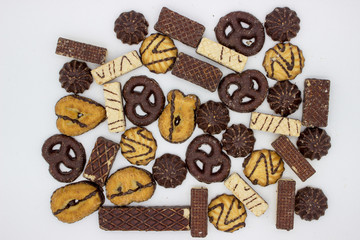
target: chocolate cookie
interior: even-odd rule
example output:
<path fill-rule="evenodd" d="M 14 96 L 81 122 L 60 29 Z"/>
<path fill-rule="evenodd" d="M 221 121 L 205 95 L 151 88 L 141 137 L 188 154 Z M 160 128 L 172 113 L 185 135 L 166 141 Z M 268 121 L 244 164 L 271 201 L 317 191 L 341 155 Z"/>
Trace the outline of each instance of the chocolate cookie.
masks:
<path fill-rule="evenodd" d="M 59 73 L 60 75 L 59 80 L 61 84 L 62 88 L 64 88 L 67 92 L 71 92 L 76 94 L 81 93 L 88 89 L 93 81 L 92 75 L 91 74 L 91 70 L 87 65 L 85 62 L 81 62 L 76 60 L 73 60 L 70 62 L 65 63 L 62 69 L 61 69 Z"/>
<path fill-rule="evenodd" d="M 133 123 L 138 126 L 146 126 L 157 120 L 163 110 L 165 102 L 165 98 L 163 92 L 160 87 L 158 83 L 153 79 L 149 78 L 145 76 L 137 76 L 129 78 L 131 79 L 125 83 L 123 90 L 123 96 L 126 102 L 125 107 L 125 113 L 128 119 Z M 141 115 L 137 112 L 137 107 L 140 107 L 145 114 Z M 136 90 L 137 87 L 142 87 L 141 93 Z M 153 95 L 153 101 L 150 99 Z"/>
<path fill-rule="evenodd" d="M 231 164 L 230 159 L 221 149 L 221 144 L 216 138 L 211 135 L 207 134 L 202 135 L 198 136 L 192 140 L 187 149 L 185 162 L 186 162 L 189 172 L 198 180 L 202 182 L 208 183 L 217 182 L 222 182 L 228 175 L 230 170 Z M 208 153 L 200 148 L 204 145 L 209 146 L 212 150 Z M 198 161 L 202 165 L 200 167 Z"/>
<path fill-rule="evenodd" d="M 238 52 L 247 56 L 251 56 L 256 54 L 262 49 L 265 39 L 264 27 L 260 21 L 254 16 L 249 13 L 240 11 L 236 11 L 228 14 L 221 18 L 215 28 L 215 32 L 217 40 L 222 44 L 230 48 L 234 49 Z M 229 33 L 226 32 L 229 27 L 231 29 Z"/>
<path fill-rule="evenodd" d="M 59 181 L 68 183 L 74 181 L 82 172 L 84 168 L 86 161 L 86 154 L 84 149 L 81 143 L 77 142 L 74 138 L 60 134 L 57 134 L 47 139 L 44 143 L 42 147 L 42 155 L 49 165 L 49 172 L 55 179 Z M 71 171 L 62 170 L 61 167 L 63 165 Z M 59 148 L 55 147 L 59 144 Z"/>
<path fill-rule="evenodd" d="M 238 112 L 251 112 L 255 110 L 264 100 L 266 96 L 268 88 L 267 78 L 259 71 L 255 70 L 247 70 L 239 74 L 233 73 L 226 76 L 222 79 L 219 85 L 218 92 L 219 97 L 224 104 L 231 109 Z M 234 85 L 238 88 L 234 92 L 230 94 L 229 91 L 230 87 Z M 256 85 L 253 84 L 256 83 Z"/>
<path fill-rule="evenodd" d="M 131 45 L 133 44 L 137 44 L 143 40 L 144 40 L 146 36 L 148 33 L 148 25 L 149 25 L 143 14 L 133 11 L 129 11 L 131 12 L 125 12 L 121 13 L 119 17 L 116 19 L 115 23 L 114 30 L 118 39 L 119 39 L 124 43 Z"/>
<path fill-rule="evenodd" d="M 328 208 L 327 199 L 327 198 L 321 189 L 318 188 L 306 187 L 299 190 L 298 191 L 295 197 L 295 213 L 299 215 L 302 219 L 307 220 L 305 221 L 317 220 L 322 216 L 324 215 L 327 208 Z"/>
<path fill-rule="evenodd" d="M 266 16 L 265 26 L 266 32 L 274 41 L 278 41 L 282 42 L 289 41 L 296 36 L 300 28 L 299 24 L 300 20 L 297 16 L 296 12 L 286 7 L 282 8 L 278 7 Z"/>
<path fill-rule="evenodd" d="M 187 171 L 186 164 L 182 161 L 180 157 L 172 154 L 165 154 L 156 159 L 154 164 L 152 168 L 153 176 L 157 183 L 162 186 L 166 188 L 174 188 L 182 184 L 186 177 Z"/>
<path fill-rule="evenodd" d="M 316 159 L 320 160 L 323 156 L 327 155 L 328 151 L 331 146 L 331 142 L 330 144 L 331 139 L 329 135 L 327 134 L 325 130 L 315 127 L 313 128 L 306 128 L 300 135 L 297 141 L 297 145 L 299 150 L 302 154 L 303 156 L 312 160 L 316 158 Z"/>
<path fill-rule="evenodd" d="M 215 102 L 210 100 L 210 101 L 200 105 L 199 109 L 197 111 L 196 122 L 198 125 L 198 127 L 202 129 L 205 133 L 214 134 L 218 134 L 222 131 L 226 129 L 228 122 L 230 121 L 229 112 L 227 108 L 223 103 L 219 102 Z"/>
<path fill-rule="evenodd" d="M 233 125 L 228 128 L 227 128 L 222 137 L 221 144 L 222 142 L 222 149 L 226 151 L 228 155 L 230 155 L 234 157 L 245 157 L 252 152 L 254 147 L 255 141 L 256 140 L 254 136 L 253 131 L 242 124 L 233 124 Z"/>
<path fill-rule="evenodd" d="M 269 88 L 267 99 L 271 109 L 275 111 L 275 113 L 279 114 L 284 117 L 286 117 L 294 112 L 298 109 L 301 102 L 302 101 L 301 96 L 301 92 L 296 85 L 291 83 L 288 81 L 280 81 L 275 84 L 272 88 Z"/>

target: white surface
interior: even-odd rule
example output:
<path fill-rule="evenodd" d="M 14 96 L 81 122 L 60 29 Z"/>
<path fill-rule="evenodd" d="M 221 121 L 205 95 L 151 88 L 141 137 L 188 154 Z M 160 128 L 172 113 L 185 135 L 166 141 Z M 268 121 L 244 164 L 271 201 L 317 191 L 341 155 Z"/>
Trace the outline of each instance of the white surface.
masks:
<path fill-rule="evenodd" d="M 215 40 L 214 29 L 220 17 L 232 11 L 241 10 L 250 12 L 263 22 L 266 15 L 278 6 L 288 6 L 296 11 L 301 20 L 301 30 L 292 42 L 301 48 L 306 58 L 304 72 L 293 81 L 303 90 L 304 79 L 310 77 L 331 79 L 331 87 L 329 124 L 326 130 L 332 138 L 332 147 L 326 157 L 311 162 L 317 173 L 303 184 L 287 165 L 283 176 L 295 178 L 298 189 L 309 185 L 322 188 L 328 198 L 329 208 L 320 220 L 309 222 L 303 221 L 296 214 L 294 230 L 289 232 L 275 229 L 276 197 L 276 184 L 267 187 L 253 186 L 268 202 L 270 207 L 262 217 L 255 217 L 249 210 L 245 228 L 231 234 L 218 231 L 209 222 L 207 239 L 339 239 L 343 237 L 350 239 L 358 239 L 358 219 L 360 212 L 358 184 L 360 163 L 358 155 L 359 117 L 359 42 L 360 2 L 347 0 L 337 1 L 217 1 L 135 1 L 0 1 L 0 69 L 1 77 L 0 98 L 1 119 L 0 130 L 0 207 L 0 239 L 7 239 L 133 239 L 141 237 L 148 239 L 190 239 L 190 232 L 141 233 L 137 232 L 105 232 L 98 228 L 97 212 L 75 224 L 65 224 L 59 221 L 51 214 L 49 200 L 53 191 L 65 184 L 55 181 L 48 171 L 48 166 L 41 155 L 41 146 L 48 137 L 58 133 L 55 123 L 54 105 L 58 99 L 67 94 L 58 81 L 58 73 L 64 63 L 71 59 L 54 54 L 58 36 L 106 47 L 109 53 L 107 61 L 140 47 L 124 45 L 115 36 L 112 25 L 119 14 L 125 11 L 135 10 L 143 13 L 149 22 L 149 33 L 153 32 L 161 7 L 166 6 L 206 26 L 205 37 Z M 134 75 L 144 74 L 157 80 L 166 95 L 170 89 L 178 88 L 187 93 L 197 94 L 203 103 L 209 100 L 219 100 L 217 93 L 211 93 L 170 74 L 158 75 L 150 73 L 147 68 L 142 67 L 118 79 L 122 84 Z M 154 206 L 158 205 L 190 205 L 190 187 L 205 186 L 188 174 L 184 183 L 175 189 L 165 189 L 159 186 L 150 201 L 132 205 Z M 186 148 L 190 141 L 203 132 L 197 127 L 189 141 L 179 145 L 173 145 L 161 139 L 156 122 L 146 128 L 152 131 L 158 142 L 157 157 L 167 152 L 177 154 L 184 159 Z M 106 120 L 95 129 L 75 138 L 84 145 L 88 157 L 98 136 L 103 136 L 119 142 L 121 134 L 108 133 Z M 245 69 L 257 69 L 265 73 L 261 65 L 265 51 L 276 44 L 267 36 L 262 51 L 249 59 Z M 278 136 L 268 133 L 255 131 L 256 140 L 255 149 L 271 148 L 271 142 Z M 102 88 L 94 82 L 83 95 L 104 104 Z M 218 194 L 230 193 L 222 183 L 209 184 L 209 201 Z M 231 123 L 249 123 L 250 114 L 241 114 L 231 111 Z M 195 53 L 194 49 L 175 41 L 179 50 L 201 59 L 206 60 Z M 231 172 L 242 173 L 242 159 L 232 159 Z M 112 171 L 129 164 L 119 152 Z M 272 113 L 266 101 L 257 109 L 261 112 Z M 290 117 L 301 118 L 301 108 Z M 220 67 L 225 76 L 230 70 Z M 151 171 L 153 161 L 145 168 Z M 269 85 L 274 85 L 275 81 L 269 79 Z M 97 65 L 89 64 L 92 69 Z"/>

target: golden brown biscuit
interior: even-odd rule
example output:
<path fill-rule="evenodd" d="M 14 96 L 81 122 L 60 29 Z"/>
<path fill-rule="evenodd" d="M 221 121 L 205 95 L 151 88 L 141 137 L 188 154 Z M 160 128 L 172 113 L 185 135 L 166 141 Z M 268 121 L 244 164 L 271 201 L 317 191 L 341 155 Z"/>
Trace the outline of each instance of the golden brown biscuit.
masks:
<path fill-rule="evenodd" d="M 150 172 L 140 168 L 130 166 L 118 170 L 108 178 L 106 185 L 106 197 L 113 203 L 120 206 L 127 205 L 133 202 L 142 202 L 148 200 L 153 194 L 155 190 L 156 184 Z"/>
<path fill-rule="evenodd" d="M 267 186 L 267 185 L 276 183 L 278 179 L 280 179 L 284 170 L 284 164 L 280 156 L 274 151 L 270 150 L 263 149 L 261 150 L 253 151 L 251 155 L 250 155 L 245 159 L 243 164 L 244 170 L 243 170 L 246 177 L 254 184 L 258 184 L 262 186 Z"/>
<path fill-rule="evenodd" d="M 165 73 L 172 68 L 175 62 L 178 52 L 176 47 L 171 39 L 167 36 L 159 34 L 152 34 L 144 40 L 140 48 L 141 59 L 143 64 L 152 72 L 157 73 Z"/>
<path fill-rule="evenodd" d="M 208 207 L 208 212 L 209 220 L 218 230 L 228 232 L 233 232 L 245 226 L 245 220 L 247 216 L 246 211 L 244 206 L 235 196 L 231 195 L 222 194 L 211 201 Z"/>

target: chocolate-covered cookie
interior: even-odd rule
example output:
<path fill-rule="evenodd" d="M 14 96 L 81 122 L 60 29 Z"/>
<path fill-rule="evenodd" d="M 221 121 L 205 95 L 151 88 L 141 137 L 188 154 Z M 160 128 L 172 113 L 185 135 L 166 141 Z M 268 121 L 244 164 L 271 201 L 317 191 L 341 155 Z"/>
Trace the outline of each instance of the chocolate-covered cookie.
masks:
<path fill-rule="evenodd" d="M 325 130 L 320 128 L 315 127 L 313 128 L 306 128 L 300 135 L 297 141 L 297 145 L 299 150 L 302 154 L 303 156 L 312 160 L 316 158 L 316 159 L 320 160 L 323 156 L 327 155 L 328 151 L 331 146 L 331 142 L 330 144 L 331 139 L 330 137 Z"/>
<path fill-rule="evenodd" d="M 144 40 L 146 36 L 148 33 L 148 25 L 149 25 L 143 14 L 133 11 L 129 11 L 131 12 L 125 12 L 121 13 L 119 17 L 116 19 L 115 23 L 114 30 L 118 39 L 119 39 L 124 43 L 131 45 L 133 44 L 137 44 L 143 40 Z"/>
<path fill-rule="evenodd" d="M 217 134 L 226 129 L 227 125 L 230 120 L 229 114 L 229 110 L 227 108 L 223 103 L 219 102 L 215 102 L 210 100 L 210 101 L 200 105 L 199 109 L 197 110 L 196 123 L 197 123 L 199 128 L 200 128 L 206 133 L 213 134 Z"/>
<path fill-rule="evenodd" d="M 219 85 L 218 92 L 219 97 L 224 104 L 231 109 L 238 112 L 251 112 L 255 110 L 264 100 L 266 96 L 268 88 L 267 78 L 259 71 L 255 70 L 247 70 L 239 74 L 233 73 L 226 76 L 222 79 Z M 229 91 L 230 87 L 234 85 L 238 88 L 234 92 L 230 94 Z M 253 85 L 255 81 L 256 85 Z"/>
<path fill-rule="evenodd" d="M 165 102 L 165 97 L 158 83 L 153 79 L 149 78 L 145 76 L 136 76 L 129 79 L 124 86 L 123 91 L 123 96 L 126 102 L 125 107 L 125 113 L 127 117 L 130 121 L 136 125 L 141 126 L 146 126 L 157 120 L 163 110 Z M 141 109 L 145 114 L 142 115 L 137 112 L 137 107 L 141 107 Z M 141 93 L 136 90 L 137 87 L 142 87 Z M 150 99 L 153 95 L 153 101 Z"/>
<path fill-rule="evenodd" d="M 253 151 L 254 146 L 255 142 L 255 138 L 252 130 L 246 127 L 245 125 L 241 124 L 233 124 L 233 125 L 228 128 L 227 128 L 222 137 L 221 144 L 222 142 L 222 149 L 226 151 L 228 155 L 230 155 L 234 157 L 245 157 Z"/>
<path fill-rule="evenodd" d="M 296 193 L 295 200 L 295 213 L 299 215 L 302 219 L 307 220 L 305 221 L 317 220 L 322 216 L 324 215 L 327 208 L 328 208 L 327 199 L 327 198 L 321 189 L 317 188 L 310 187 L 306 187 L 301 189 Z"/>
<path fill-rule="evenodd" d="M 155 179 L 158 184 L 166 188 L 174 188 L 182 184 L 186 177 L 187 171 L 185 162 L 181 160 L 181 158 L 175 155 L 171 154 L 165 154 L 156 159 L 152 169 L 154 179 Z"/>
<path fill-rule="evenodd" d="M 88 89 L 93 81 L 93 78 L 91 74 L 91 70 L 87 65 L 85 62 L 77 61 L 78 60 L 73 60 L 70 62 L 65 63 L 62 69 L 60 70 L 59 75 L 60 75 L 59 80 L 61 84 L 62 88 L 64 88 L 67 92 L 71 92 L 76 94 L 81 93 Z"/>
<path fill-rule="evenodd" d="M 256 54 L 262 49 L 265 39 L 265 35 L 264 28 L 261 22 L 254 16 L 249 13 L 240 11 L 236 11 L 228 14 L 221 18 L 215 28 L 215 32 L 217 40 L 222 44 L 230 48 L 234 49 L 238 52 L 247 56 L 251 56 Z M 226 33 L 228 28 L 230 28 L 230 32 Z"/>

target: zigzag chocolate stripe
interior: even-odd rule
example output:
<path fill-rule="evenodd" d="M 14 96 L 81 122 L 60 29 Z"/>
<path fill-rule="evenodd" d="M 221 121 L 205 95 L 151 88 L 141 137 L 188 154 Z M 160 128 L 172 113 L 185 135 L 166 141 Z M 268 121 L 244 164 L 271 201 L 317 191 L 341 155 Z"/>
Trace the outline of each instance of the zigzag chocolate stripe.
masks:
<path fill-rule="evenodd" d="M 124 131 L 126 126 L 123 108 L 122 102 L 121 89 L 121 85 L 118 81 L 113 83 L 105 84 L 104 87 L 104 93 L 105 101 L 106 113 L 108 121 L 108 127 L 110 132 L 120 132 Z"/>

